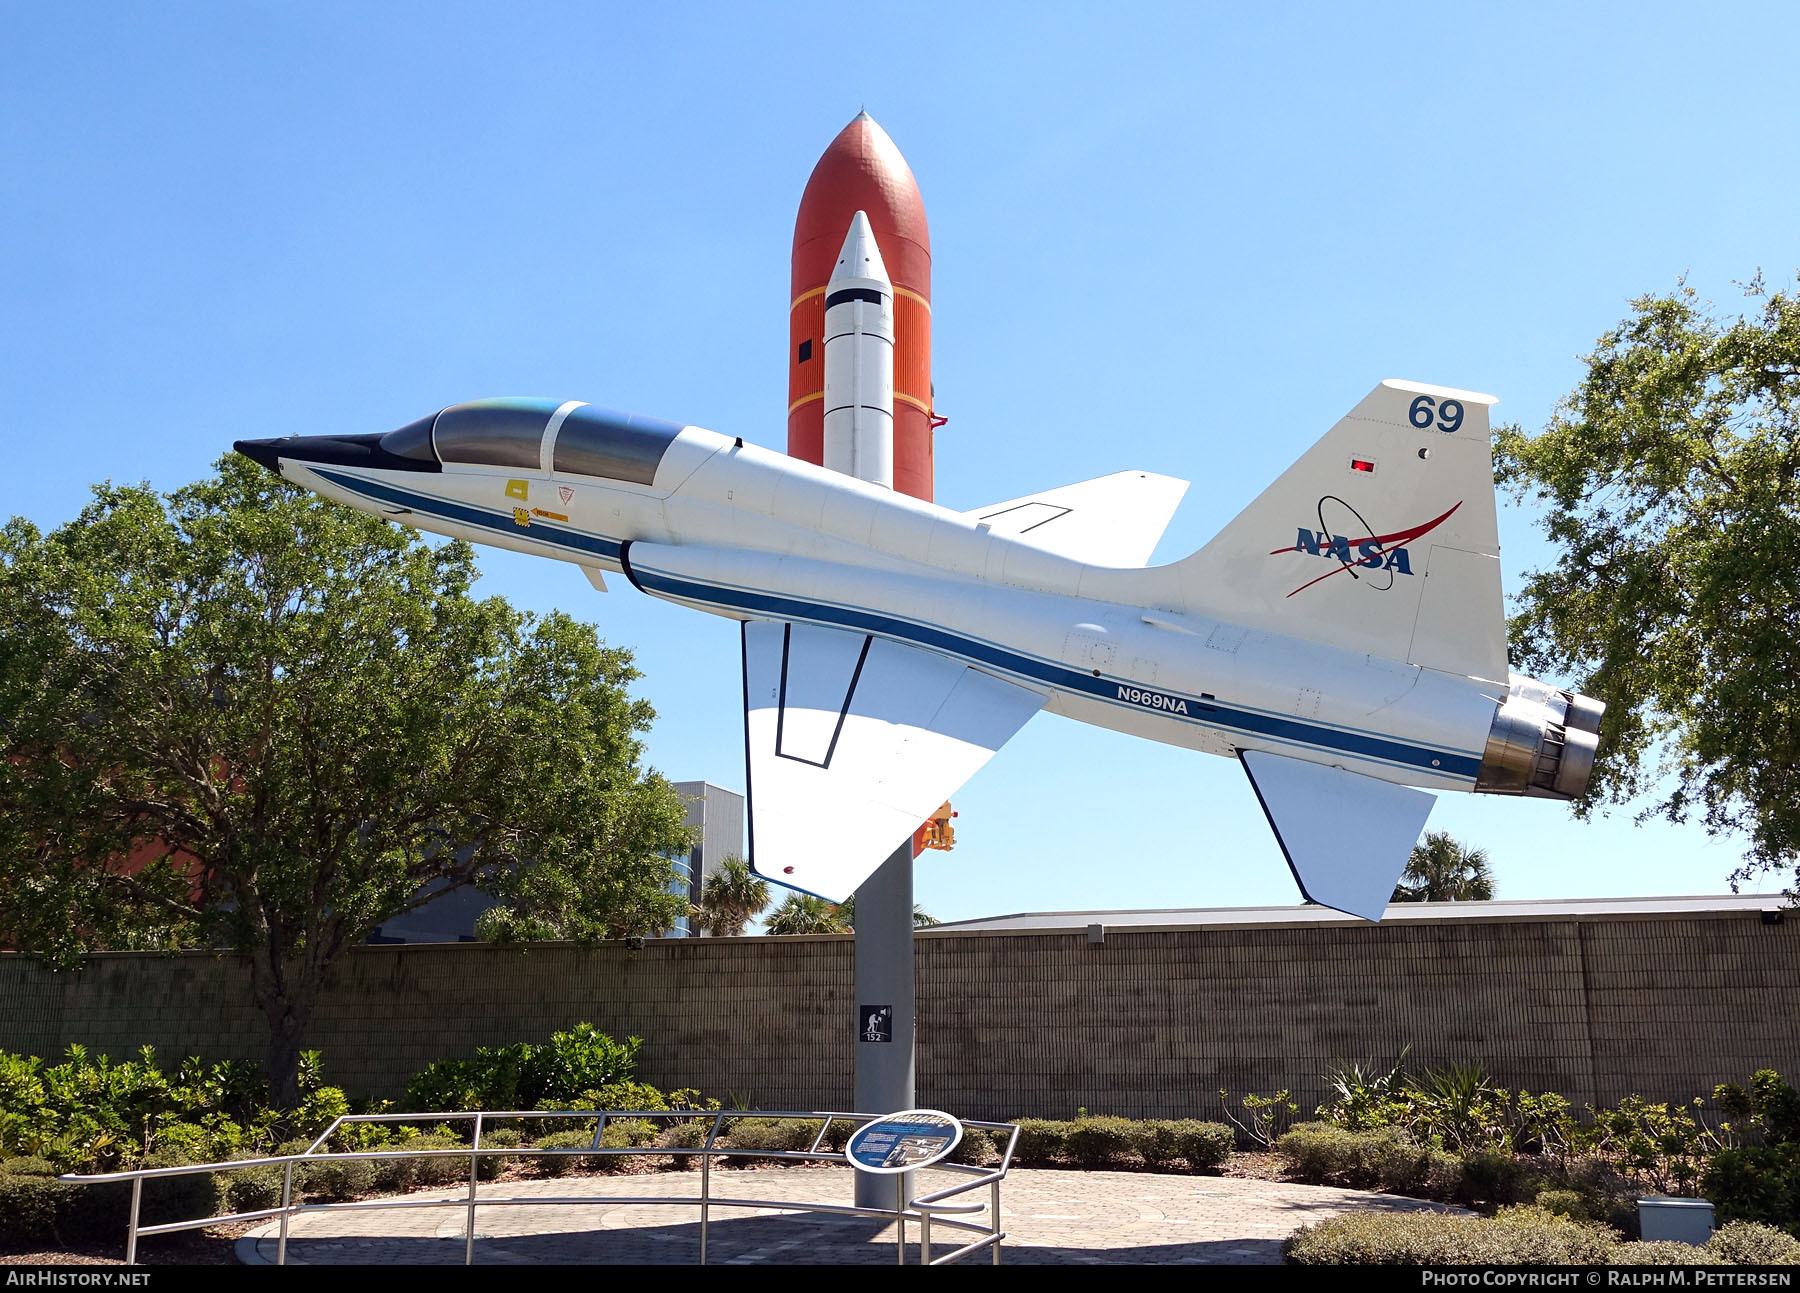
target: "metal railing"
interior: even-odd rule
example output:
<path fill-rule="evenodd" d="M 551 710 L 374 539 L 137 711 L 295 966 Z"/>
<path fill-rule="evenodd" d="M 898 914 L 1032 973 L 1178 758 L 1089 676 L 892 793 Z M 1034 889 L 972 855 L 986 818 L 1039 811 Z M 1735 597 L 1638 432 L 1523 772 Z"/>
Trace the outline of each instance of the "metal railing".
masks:
<path fill-rule="evenodd" d="M 921 1264 L 944 1265 L 984 1249 L 1000 1265 L 1002 1240 L 1000 1185 L 1008 1173 L 1019 1131 L 1014 1124 L 966 1121 L 963 1126 L 1005 1134 L 998 1165 L 985 1167 L 942 1161 L 929 1169 L 969 1175 L 971 1179 L 909 1201 L 905 1197 L 906 1174 L 895 1174 L 895 1207 L 890 1209 L 832 1203 L 713 1196 L 713 1159 L 722 1157 L 796 1162 L 845 1161 L 842 1152 L 822 1148 L 833 1124 L 846 1120 L 854 1128 L 882 1115 L 836 1111 L 716 1111 L 527 1110 L 448 1113 L 347 1115 L 337 1118 L 300 1154 L 99 1174 L 65 1174 L 58 1179 L 72 1183 L 131 1182 L 126 1262 L 135 1265 L 139 1238 L 238 1222 L 279 1219 L 276 1265 L 286 1265 L 291 1218 L 306 1213 L 452 1207 L 465 1208 L 464 1263 L 472 1265 L 478 1208 L 527 1205 L 665 1205 L 699 1208 L 699 1264 L 706 1264 L 712 1208 L 766 1208 L 893 1220 L 896 1224 L 896 1261 L 905 1265 L 908 1221 L 918 1223 Z M 648 1154 L 700 1159 L 699 1196 L 499 1196 L 478 1194 L 480 1163 L 483 1158 L 641 1156 Z M 295 1167 L 324 1162 L 372 1161 L 427 1158 L 465 1158 L 469 1164 L 466 1193 L 438 1198 L 400 1197 L 317 1203 L 295 1202 Z M 282 1168 L 282 1204 L 277 1207 L 146 1226 L 139 1224 L 145 1180 L 273 1166 Z M 438 1125 L 473 1121 L 468 1148 L 320 1151 L 348 1124 L 413 1122 Z M 592 1145 L 566 1148 L 483 1146 L 482 1136 L 496 1121 L 521 1120 L 594 1119 Z M 807 1151 L 736 1148 L 718 1143 L 729 1122 L 750 1117 L 820 1123 Z M 711 1119 L 700 1146 L 603 1146 L 607 1123 L 622 1119 L 696 1123 Z M 933 1225 L 974 1235 L 970 1241 L 934 1258 Z M 953 1202 L 985 1185 L 990 1193 L 986 1201 Z M 987 1226 L 965 1217 L 987 1211 Z"/>

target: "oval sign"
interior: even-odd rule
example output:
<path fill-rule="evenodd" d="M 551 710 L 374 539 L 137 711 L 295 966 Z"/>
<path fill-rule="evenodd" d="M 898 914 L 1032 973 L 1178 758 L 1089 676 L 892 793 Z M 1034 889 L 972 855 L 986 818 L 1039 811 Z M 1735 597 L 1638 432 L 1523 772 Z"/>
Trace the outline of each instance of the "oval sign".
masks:
<path fill-rule="evenodd" d="M 846 1145 L 845 1155 L 852 1166 L 860 1171 L 876 1174 L 896 1174 L 931 1165 L 947 1157 L 959 1143 L 963 1133 L 962 1123 L 954 1117 L 938 1110 L 916 1109 L 891 1114 L 865 1124 L 853 1133 Z"/>

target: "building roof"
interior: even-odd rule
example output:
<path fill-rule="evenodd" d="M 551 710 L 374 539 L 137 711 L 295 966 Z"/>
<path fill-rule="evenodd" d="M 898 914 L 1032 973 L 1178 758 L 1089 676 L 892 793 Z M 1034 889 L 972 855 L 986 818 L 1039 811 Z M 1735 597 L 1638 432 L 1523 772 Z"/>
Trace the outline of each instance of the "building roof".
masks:
<path fill-rule="evenodd" d="M 1564 919 L 1612 919 L 1675 914 L 1732 914 L 1791 909 L 1791 900 L 1782 894 L 1740 894 L 1732 895 L 1558 899 L 1497 900 L 1480 902 L 1396 903 L 1388 907 L 1383 924 L 1435 923 L 1478 920 L 1538 921 Z M 1159 909 L 1016 913 L 940 924 L 933 929 L 947 933 L 1049 931 L 1081 931 L 1094 924 L 1118 930 L 1274 926 L 1309 924 L 1366 924 L 1355 917 L 1314 905 L 1227 908 Z"/>

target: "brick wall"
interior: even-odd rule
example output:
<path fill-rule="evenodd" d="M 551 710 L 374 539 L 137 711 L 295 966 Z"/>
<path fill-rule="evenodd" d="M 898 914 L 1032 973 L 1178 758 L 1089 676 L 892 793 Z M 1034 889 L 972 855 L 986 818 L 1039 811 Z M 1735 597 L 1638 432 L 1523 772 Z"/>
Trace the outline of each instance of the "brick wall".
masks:
<path fill-rule="evenodd" d="M 1800 1076 L 1794 993 L 1800 985 L 1800 921 L 1774 927 L 1741 912 L 1658 916 L 1471 919 L 1362 925 L 1225 926 L 1135 931 L 1113 929 L 1095 946 L 1081 932 L 923 933 L 918 940 L 919 1100 L 973 1117 L 1072 1114 L 1077 1106 L 1135 1116 L 1175 1116 L 1217 1109 L 1217 1092 L 1293 1088 L 1307 1110 L 1323 1096 L 1319 1075 L 1339 1060 L 1391 1058 L 1409 1044 L 1414 1064 L 1480 1059 L 1497 1081 L 1607 1103 L 1627 1094 L 1682 1100 L 1766 1065 Z M 854 1008 L 849 937 L 653 940 L 642 948 L 542 946 L 523 952 L 474 944 L 362 947 L 350 955 L 313 1023 L 308 1043 L 324 1051 L 328 1075 L 355 1095 L 398 1095 L 407 1075 L 428 1061 L 486 1045 L 537 1039 L 584 1018 L 615 1034 L 644 1036 L 639 1075 L 661 1086 L 693 1085 L 720 1096 L 735 1090 L 762 1107 L 843 1107 L 850 1098 Z M 74 1041 L 117 1056 L 148 1042 L 164 1056 L 260 1057 L 264 1028 L 237 962 L 213 955 L 110 954 L 75 972 L 52 974 L 25 957 L 0 955 L 0 1048 L 52 1056 Z"/>

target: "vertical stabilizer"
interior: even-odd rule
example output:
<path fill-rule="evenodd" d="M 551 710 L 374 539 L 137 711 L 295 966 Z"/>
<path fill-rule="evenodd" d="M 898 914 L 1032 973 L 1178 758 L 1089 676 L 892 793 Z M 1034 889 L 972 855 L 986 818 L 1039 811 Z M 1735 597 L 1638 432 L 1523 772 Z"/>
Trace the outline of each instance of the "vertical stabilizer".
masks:
<path fill-rule="evenodd" d="M 1508 679 L 1489 424 L 1490 395 L 1408 382 L 1385 380 L 1202 549 L 1172 569 L 1186 608 L 1230 621 L 1502 684 Z"/>

